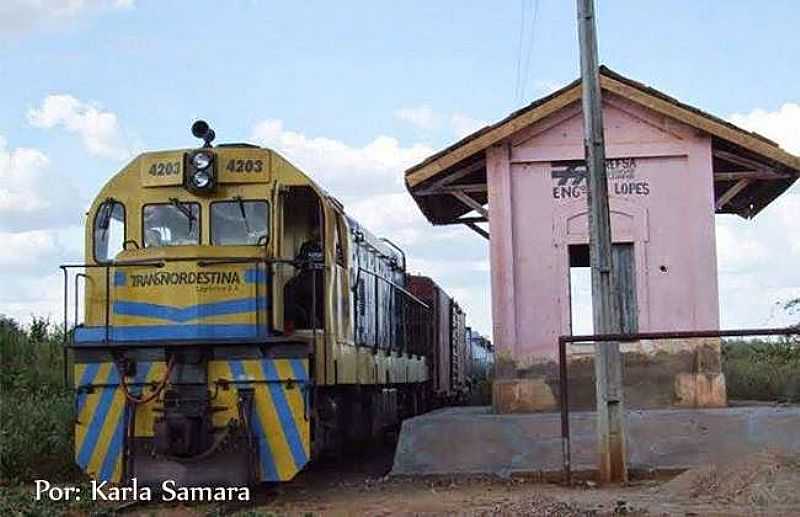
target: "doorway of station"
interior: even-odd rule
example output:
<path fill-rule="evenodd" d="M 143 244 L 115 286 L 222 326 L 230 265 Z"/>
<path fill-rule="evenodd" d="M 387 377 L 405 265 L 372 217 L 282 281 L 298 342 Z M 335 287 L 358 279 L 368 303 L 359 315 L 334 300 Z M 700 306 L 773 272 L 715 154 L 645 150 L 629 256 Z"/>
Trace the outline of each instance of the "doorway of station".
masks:
<path fill-rule="evenodd" d="M 589 247 L 586 243 L 568 246 L 569 258 L 569 272 L 570 314 L 570 334 L 575 335 L 588 335 L 594 333 L 590 258 Z"/>
<path fill-rule="evenodd" d="M 594 334 L 590 255 L 588 244 L 577 244 L 568 246 L 569 262 L 570 325 L 571 335 L 585 335 Z M 638 307 L 636 289 L 636 275 L 634 249 L 634 243 L 613 243 L 612 248 L 612 261 L 614 272 L 615 291 L 619 294 L 619 304 L 621 319 L 622 333 L 633 333 L 638 332 Z"/>

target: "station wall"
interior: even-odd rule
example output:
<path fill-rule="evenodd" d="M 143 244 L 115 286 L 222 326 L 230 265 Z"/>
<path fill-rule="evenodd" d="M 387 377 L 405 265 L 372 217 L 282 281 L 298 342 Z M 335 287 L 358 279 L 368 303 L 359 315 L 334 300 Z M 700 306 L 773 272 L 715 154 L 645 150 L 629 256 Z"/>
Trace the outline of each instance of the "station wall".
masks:
<path fill-rule="evenodd" d="M 492 304 L 497 361 L 496 407 L 509 400 L 508 409 L 535 409 L 555 403 L 557 336 L 572 333 L 570 294 L 570 246 L 588 244 L 588 223 L 581 106 L 579 101 L 513 135 L 505 142 L 487 150 L 487 172 L 491 236 Z M 628 244 L 630 269 L 628 319 L 641 331 L 717 329 L 719 322 L 711 137 L 612 94 L 605 94 L 603 104 L 613 243 Z M 626 397 L 634 406 L 693 405 L 724 405 L 724 380 L 719 372 L 719 341 L 687 340 L 667 343 L 636 343 L 625 346 L 626 380 Z M 570 349 L 576 377 L 590 383 L 592 346 L 573 345 Z M 643 394 L 646 377 L 658 368 L 664 381 Z M 572 393 L 587 393 L 578 402 L 593 404 L 593 391 L 587 388 Z"/>

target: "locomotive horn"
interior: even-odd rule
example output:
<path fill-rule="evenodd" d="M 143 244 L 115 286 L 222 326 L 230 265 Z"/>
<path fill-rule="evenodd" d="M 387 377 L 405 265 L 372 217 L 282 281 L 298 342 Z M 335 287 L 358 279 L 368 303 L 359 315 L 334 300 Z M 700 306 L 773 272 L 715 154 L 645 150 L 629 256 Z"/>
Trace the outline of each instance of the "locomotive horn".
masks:
<path fill-rule="evenodd" d="M 203 120 L 198 120 L 192 124 L 191 131 L 194 137 L 204 140 L 204 147 L 210 147 L 210 143 L 214 140 L 215 136 L 214 130 L 210 128 L 207 122 Z"/>

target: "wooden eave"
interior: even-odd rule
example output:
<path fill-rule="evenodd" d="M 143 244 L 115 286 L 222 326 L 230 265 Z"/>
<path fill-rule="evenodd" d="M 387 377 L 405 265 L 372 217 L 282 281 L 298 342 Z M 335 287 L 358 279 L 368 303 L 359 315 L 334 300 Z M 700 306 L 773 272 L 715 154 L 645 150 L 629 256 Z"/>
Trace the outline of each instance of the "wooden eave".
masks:
<path fill-rule="evenodd" d="M 715 167 L 715 195 L 718 202 L 717 213 L 734 213 L 749 218 L 755 215 L 794 183 L 800 173 L 800 158 L 785 151 L 775 142 L 756 133 L 747 131 L 724 120 L 681 102 L 657 90 L 627 78 L 603 66 L 600 69 L 600 83 L 603 90 L 617 95 L 711 135 L 716 166 L 718 154 L 729 159 L 720 158 L 720 171 Z M 456 224 L 462 222 L 459 218 L 473 211 L 481 215 L 474 203 L 486 204 L 485 150 L 491 146 L 502 142 L 515 133 L 581 99 L 581 82 L 576 80 L 563 88 L 526 106 L 494 124 L 481 129 L 408 169 L 405 174 L 407 188 L 426 217 L 434 224 Z"/>

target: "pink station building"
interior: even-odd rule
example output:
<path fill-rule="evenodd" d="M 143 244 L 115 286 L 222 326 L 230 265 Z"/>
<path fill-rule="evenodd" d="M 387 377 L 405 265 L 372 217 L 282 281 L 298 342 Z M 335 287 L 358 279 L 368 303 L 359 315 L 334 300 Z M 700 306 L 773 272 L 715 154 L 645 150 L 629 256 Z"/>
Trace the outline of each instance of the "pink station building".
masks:
<path fill-rule="evenodd" d="M 570 285 L 576 269 L 589 267 L 587 207 L 580 80 L 575 82 L 470 135 L 406 171 L 406 186 L 427 219 L 434 224 L 465 224 L 490 241 L 491 300 L 496 361 L 493 407 L 499 413 L 551 410 L 558 406 L 557 337 L 572 334 L 575 308 Z M 792 185 L 800 173 L 800 158 L 784 151 L 776 144 L 601 66 L 600 77 L 602 93 L 616 283 L 621 293 L 624 329 L 629 332 L 711 330 L 720 328 L 714 214 L 730 213 L 750 219 Z M 719 339 L 694 339 L 623 343 L 625 402 L 627 408 L 726 406 Z M 569 346 L 570 406 L 594 408 L 593 344 Z"/>

